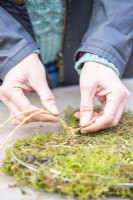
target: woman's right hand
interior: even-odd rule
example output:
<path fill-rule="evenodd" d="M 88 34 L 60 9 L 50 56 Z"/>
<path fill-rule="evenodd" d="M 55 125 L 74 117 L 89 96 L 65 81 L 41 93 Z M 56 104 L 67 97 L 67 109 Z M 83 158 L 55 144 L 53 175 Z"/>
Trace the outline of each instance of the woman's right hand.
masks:
<path fill-rule="evenodd" d="M 32 91 L 34 91 L 39 95 L 42 106 L 42 108 L 48 111 L 54 115 L 46 114 L 38 114 L 34 116 L 31 120 L 27 121 L 27 123 L 31 121 L 57 122 L 57 117 L 56 117 L 59 113 L 56 105 L 54 96 L 49 88 L 47 83 L 45 70 L 43 65 L 39 59 L 37 54 L 36 53 L 32 53 L 26 57 L 7 73 L 5 77 L 2 85 L 0 88 L 0 98 L 3 103 L 8 107 L 10 111 L 12 116 L 16 116 L 25 111 L 34 109 L 38 109 L 38 108 L 31 104 L 26 95 Z M 24 114 L 17 117 L 12 120 L 13 125 L 18 125 L 25 117 L 32 113 L 32 112 L 27 113 L 29 114 Z"/>

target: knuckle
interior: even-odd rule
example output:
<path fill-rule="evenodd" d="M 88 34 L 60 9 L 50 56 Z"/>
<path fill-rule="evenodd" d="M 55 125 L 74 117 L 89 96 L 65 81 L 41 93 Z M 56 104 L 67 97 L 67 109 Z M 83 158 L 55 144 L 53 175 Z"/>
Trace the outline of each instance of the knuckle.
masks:
<path fill-rule="evenodd" d="M 6 86 L 2 86 L 0 90 L 2 96 L 9 96 L 9 88 Z"/>
<path fill-rule="evenodd" d="M 93 112 L 93 110 L 92 106 L 88 104 L 83 104 L 85 105 L 81 105 L 80 108 L 80 112 L 87 112 L 85 111 Z"/>
<path fill-rule="evenodd" d="M 126 89 L 125 95 L 126 99 L 129 99 L 130 97 L 130 92 L 127 90 Z"/>
<path fill-rule="evenodd" d="M 11 100 L 14 94 L 12 87 L 11 87 L 7 85 L 3 85 L 1 89 L 0 90 L 1 96 L 5 98 L 6 99 Z"/>
<path fill-rule="evenodd" d="M 111 127 L 116 127 L 118 123 L 117 121 L 113 121 L 111 125 Z"/>
<path fill-rule="evenodd" d="M 115 115 L 111 115 L 107 117 L 105 122 L 105 126 L 106 124 L 108 126 L 109 124 L 109 126 L 113 124 L 114 116 Z"/>
<path fill-rule="evenodd" d="M 121 98 L 125 97 L 126 98 L 128 99 L 130 96 L 130 92 L 125 88 L 119 88 L 117 91 L 117 95 Z"/>
<path fill-rule="evenodd" d="M 125 88 L 126 89 L 121 89 L 117 90 L 119 91 L 117 94 L 118 99 L 122 99 L 126 101 L 128 101 L 128 100 L 130 97 L 130 92 Z"/>
<path fill-rule="evenodd" d="M 125 91 L 123 89 L 119 89 L 117 92 L 118 99 L 119 97 L 120 99 L 124 97 L 125 95 Z"/>
<path fill-rule="evenodd" d="M 19 121 L 23 121 L 25 117 L 22 115 L 20 115 L 15 118 L 19 120 Z"/>
<path fill-rule="evenodd" d="M 11 124 L 13 124 L 15 126 L 19 125 L 20 122 L 16 119 L 12 119 L 14 120 L 11 120 Z"/>
<path fill-rule="evenodd" d="M 0 100 L 4 102 L 6 102 L 10 101 L 10 95 L 11 97 L 10 93 L 10 89 L 3 87 L 1 87 L 0 90 Z"/>
<path fill-rule="evenodd" d="M 55 99 L 55 98 L 53 94 L 50 94 L 45 96 L 45 100 L 50 101 L 56 100 Z"/>

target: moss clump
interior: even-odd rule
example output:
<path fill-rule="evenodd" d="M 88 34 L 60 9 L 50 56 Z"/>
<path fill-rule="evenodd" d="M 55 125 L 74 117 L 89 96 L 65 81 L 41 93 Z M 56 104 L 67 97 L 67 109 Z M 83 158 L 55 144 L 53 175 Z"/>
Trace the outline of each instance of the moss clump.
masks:
<path fill-rule="evenodd" d="M 120 186 L 120 183 L 133 183 L 133 117 L 131 112 L 125 112 L 122 117 L 118 126 L 107 130 L 103 130 L 96 133 L 85 135 L 78 133 L 76 137 L 71 138 L 65 131 L 59 134 L 53 132 L 42 134 L 36 134 L 33 137 L 29 136 L 15 142 L 12 150 L 12 147 L 7 149 L 6 157 L 3 162 L 3 171 L 8 174 L 15 176 L 19 183 L 24 183 L 32 186 L 37 189 L 52 192 L 59 192 L 79 197 L 81 199 L 85 199 L 89 197 L 99 197 L 102 195 L 108 195 L 115 194 L 124 197 L 126 196 L 131 197 L 133 196 L 133 188 Z M 68 125 L 74 128 L 78 128 L 78 121 L 73 116 L 74 110 L 70 108 L 65 111 L 65 119 Z M 14 153 L 19 160 L 34 168 L 35 170 L 28 169 L 15 161 L 12 155 Z"/>

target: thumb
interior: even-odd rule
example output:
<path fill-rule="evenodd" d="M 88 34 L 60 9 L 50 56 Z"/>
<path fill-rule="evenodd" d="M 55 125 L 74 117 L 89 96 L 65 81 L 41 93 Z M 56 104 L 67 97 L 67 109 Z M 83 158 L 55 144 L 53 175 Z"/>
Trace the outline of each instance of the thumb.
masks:
<path fill-rule="evenodd" d="M 45 76 L 43 77 L 39 77 L 41 78 L 36 81 L 35 80 L 34 78 L 34 83 L 32 79 L 30 82 L 30 83 L 33 88 L 38 94 L 40 98 L 42 105 L 46 110 L 55 115 L 58 115 L 59 113 L 59 112 L 56 105 L 54 96 L 48 86 L 47 81 Z"/>

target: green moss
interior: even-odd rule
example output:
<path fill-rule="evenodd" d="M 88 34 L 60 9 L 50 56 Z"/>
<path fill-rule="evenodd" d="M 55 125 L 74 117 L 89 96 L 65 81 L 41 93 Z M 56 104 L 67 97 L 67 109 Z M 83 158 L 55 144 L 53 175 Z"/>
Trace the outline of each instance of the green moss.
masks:
<path fill-rule="evenodd" d="M 99 197 L 103 195 L 108 195 L 115 194 L 124 197 L 126 196 L 131 197 L 133 196 L 133 187 L 120 187 L 118 183 L 133 183 L 133 117 L 131 112 L 125 112 L 122 117 L 118 126 L 107 130 L 102 130 L 97 133 L 94 133 L 86 135 L 77 134 L 78 136 L 74 138 L 70 138 L 70 135 L 66 134 L 65 131 L 59 134 L 51 132 L 44 134 L 35 134 L 35 136 L 29 136 L 15 142 L 13 146 L 13 151 L 17 158 L 37 170 L 35 171 L 25 168 L 12 158 L 11 148 L 7 148 L 6 156 L 3 162 L 3 171 L 8 174 L 15 176 L 20 184 L 24 183 L 32 186 L 37 189 L 52 192 L 59 192 L 79 197 L 81 199 L 85 199 L 89 197 Z M 70 107 L 65 112 L 65 119 L 68 125 L 74 128 L 77 128 L 79 122 L 72 116 L 75 110 Z"/>

